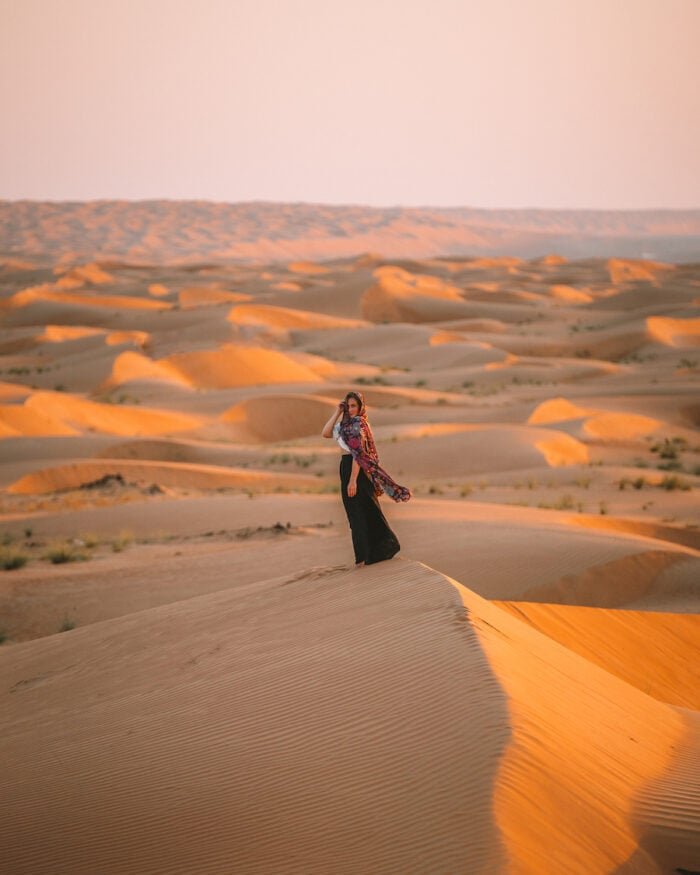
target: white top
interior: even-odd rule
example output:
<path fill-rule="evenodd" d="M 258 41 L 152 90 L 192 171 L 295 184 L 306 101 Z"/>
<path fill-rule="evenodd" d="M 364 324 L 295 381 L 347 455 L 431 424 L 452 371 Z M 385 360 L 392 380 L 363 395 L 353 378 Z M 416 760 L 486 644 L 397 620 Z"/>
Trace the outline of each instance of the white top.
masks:
<path fill-rule="evenodd" d="M 340 421 L 337 421 L 333 428 L 333 437 L 344 452 L 349 453 L 351 452 L 350 449 L 340 434 Z"/>

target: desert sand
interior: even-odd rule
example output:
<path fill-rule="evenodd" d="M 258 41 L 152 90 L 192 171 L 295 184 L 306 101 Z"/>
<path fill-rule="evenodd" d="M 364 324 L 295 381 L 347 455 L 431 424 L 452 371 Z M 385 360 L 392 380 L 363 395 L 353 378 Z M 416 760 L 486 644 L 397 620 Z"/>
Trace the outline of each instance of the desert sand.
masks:
<path fill-rule="evenodd" d="M 2 871 L 12 875 L 196 873 L 465 873 L 659 875 L 700 870 L 700 264 L 647 259 L 496 256 L 388 258 L 373 252 L 331 259 L 293 245 L 284 261 L 261 245 L 244 264 L 219 254 L 186 265 L 64 255 L 49 263 L 28 253 L 0 259 L 0 735 L 4 770 Z M 357 569 L 338 484 L 339 448 L 319 433 L 337 403 L 349 389 L 364 391 L 382 465 L 415 495 L 406 505 L 380 500 L 403 549 L 393 560 Z"/>

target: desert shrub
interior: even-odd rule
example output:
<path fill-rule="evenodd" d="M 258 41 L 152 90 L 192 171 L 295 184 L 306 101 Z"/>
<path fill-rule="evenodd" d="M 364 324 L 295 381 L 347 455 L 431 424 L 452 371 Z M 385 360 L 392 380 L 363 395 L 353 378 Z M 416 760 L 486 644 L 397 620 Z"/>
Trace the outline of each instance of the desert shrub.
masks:
<path fill-rule="evenodd" d="M 85 546 L 91 549 L 97 547 L 100 543 L 99 539 L 97 535 L 93 533 L 86 533 L 79 538 Z"/>
<path fill-rule="evenodd" d="M 122 530 L 118 536 L 112 540 L 112 552 L 120 552 L 133 541 L 133 534 L 127 530 Z"/>
<path fill-rule="evenodd" d="M 84 561 L 89 559 L 89 555 L 77 549 L 75 545 L 65 542 L 54 542 L 50 544 L 43 558 L 48 560 L 53 564 L 60 564 L 78 561 Z"/>
<path fill-rule="evenodd" d="M 29 561 L 29 556 L 7 547 L 2 547 L 0 550 L 0 567 L 4 570 L 14 570 L 24 566 Z"/>
<path fill-rule="evenodd" d="M 573 509 L 575 505 L 573 497 L 568 494 L 562 496 L 552 505 L 554 509 L 563 510 Z"/>
<path fill-rule="evenodd" d="M 663 479 L 658 486 L 669 491 L 678 490 L 687 491 L 691 490 L 692 487 L 690 483 L 675 475 L 663 477 Z"/>

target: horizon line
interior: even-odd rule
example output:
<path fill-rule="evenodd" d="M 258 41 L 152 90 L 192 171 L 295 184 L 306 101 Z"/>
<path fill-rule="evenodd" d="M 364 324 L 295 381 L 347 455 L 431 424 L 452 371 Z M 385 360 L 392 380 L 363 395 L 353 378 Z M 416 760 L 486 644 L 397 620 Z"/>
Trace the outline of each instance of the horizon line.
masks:
<path fill-rule="evenodd" d="M 345 208 L 349 207 L 373 210 L 467 210 L 486 212 L 549 212 L 634 213 L 655 212 L 684 213 L 700 212 L 700 207 L 548 207 L 536 206 L 514 207 L 487 207 L 465 204 L 445 205 L 423 204 L 391 204 L 381 205 L 353 202 L 308 201 L 298 200 L 277 200 L 260 198 L 236 201 L 207 198 L 173 197 L 163 196 L 146 198 L 102 197 L 77 199 L 63 198 L 0 198 L 0 203 L 7 204 L 33 203 L 38 204 L 46 203 L 57 204 L 122 203 L 142 204 L 163 202 L 182 203 L 203 203 L 221 205 L 270 205 L 326 207 Z"/>

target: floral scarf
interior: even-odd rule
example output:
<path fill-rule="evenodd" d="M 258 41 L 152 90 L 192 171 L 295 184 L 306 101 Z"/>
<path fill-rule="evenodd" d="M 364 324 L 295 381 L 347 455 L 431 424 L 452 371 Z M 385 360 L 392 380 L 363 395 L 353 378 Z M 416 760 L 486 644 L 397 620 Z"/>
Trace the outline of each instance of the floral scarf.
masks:
<path fill-rule="evenodd" d="M 375 496 L 379 497 L 384 492 L 396 502 L 407 501 L 413 496 L 409 489 L 396 483 L 380 465 L 379 460 L 370 425 L 367 419 L 364 400 L 360 395 L 362 401 L 359 414 L 355 416 L 351 416 L 345 411 L 340 424 L 340 433 L 351 452 L 354 460 L 358 462 L 373 484 Z"/>

